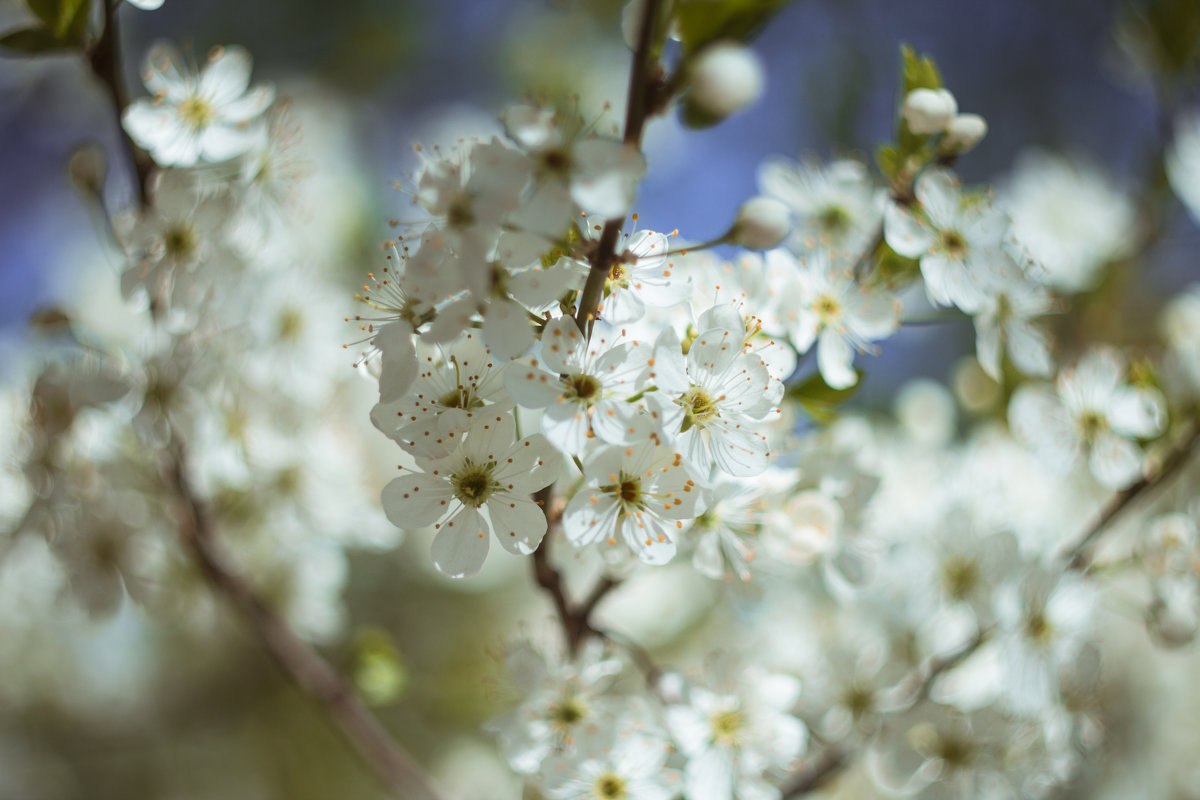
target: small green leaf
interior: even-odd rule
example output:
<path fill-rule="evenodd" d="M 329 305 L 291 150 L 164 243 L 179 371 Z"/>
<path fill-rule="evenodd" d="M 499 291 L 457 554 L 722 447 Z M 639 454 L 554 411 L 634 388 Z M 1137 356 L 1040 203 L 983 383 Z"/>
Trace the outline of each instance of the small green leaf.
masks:
<path fill-rule="evenodd" d="M 815 372 L 806 379 L 789 387 L 786 394 L 788 398 L 799 404 L 814 421 L 821 425 L 830 425 L 837 417 L 836 408 L 855 394 L 865 378 L 865 372 L 855 368 L 858 379 L 853 386 L 843 389 L 834 389 L 826 383 L 819 372 Z"/>
<path fill-rule="evenodd" d="M 50 27 L 55 26 L 59 17 L 59 11 L 61 0 L 27 0 L 27 5 L 32 13 L 40 20 Z"/>
<path fill-rule="evenodd" d="M 914 279 L 919 273 L 919 260 L 901 256 L 883 242 L 877 252 L 876 258 L 877 268 L 876 274 L 878 279 L 891 286 Z"/>
<path fill-rule="evenodd" d="M 367 703 L 374 706 L 386 705 L 394 702 L 404 693 L 409 681 L 409 673 L 391 635 L 385 630 L 375 627 L 365 627 L 358 632 L 355 638 L 355 648 L 353 678 L 355 685 Z"/>
<path fill-rule="evenodd" d="M 53 32 L 42 26 L 34 26 L 7 32 L 0 37 L 0 47 L 16 52 L 33 54 L 72 49 L 73 45 L 59 39 Z"/>
<path fill-rule="evenodd" d="M 903 75 L 904 79 L 903 96 L 917 88 L 938 89 L 943 87 L 940 74 L 933 60 L 927 56 L 920 56 L 908 45 L 902 45 Z"/>
<path fill-rule="evenodd" d="M 56 30 L 61 38 L 72 43 L 82 44 L 86 35 L 90 9 L 90 0 L 61 0 L 60 13 Z"/>
<path fill-rule="evenodd" d="M 682 0 L 675 9 L 676 20 L 685 52 L 690 55 L 708 43 L 722 39 L 751 40 L 774 14 L 783 8 L 790 0 Z"/>
<path fill-rule="evenodd" d="M 901 165 L 901 161 L 898 150 L 892 146 L 884 144 L 878 147 L 875 154 L 876 162 L 884 176 L 890 180 L 895 180 L 899 173 Z"/>

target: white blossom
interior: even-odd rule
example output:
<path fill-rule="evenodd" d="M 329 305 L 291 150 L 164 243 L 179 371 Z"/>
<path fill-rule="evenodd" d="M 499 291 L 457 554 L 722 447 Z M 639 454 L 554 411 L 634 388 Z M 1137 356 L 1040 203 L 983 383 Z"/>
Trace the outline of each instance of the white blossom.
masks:
<path fill-rule="evenodd" d="M 201 160 L 212 162 L 224 161 L 243 154 L 261 142 L 266 131 L 254 122 L 273 103 L 275 92 L 270 84 L 261 84 L 250 90 L 251 59 L 246 50 L 237 46 L 213 48 L 203 68 L 198 73 L 183 62 L 178 52 L 171 45 L 157 44 L 147 54 L 143 71 L 143 80 L 154 98 L 137 100 L 126 108 L 121 120 L 127 132 L 137 143 L 148 150 L 160 165 L 192 166 Z"/>

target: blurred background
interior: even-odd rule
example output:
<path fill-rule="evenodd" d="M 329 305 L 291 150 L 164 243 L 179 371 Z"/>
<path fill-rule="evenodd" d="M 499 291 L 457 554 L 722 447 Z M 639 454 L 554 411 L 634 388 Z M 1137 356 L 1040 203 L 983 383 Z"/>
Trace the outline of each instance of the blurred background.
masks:
<path fill-rule="evenodd" d="M 756 169 L 765 156 L 869 155 L 892 131 L 901 42 L 935 58 L 961 109 L 983 115 L 991 127 L 985 142 L 958 165 L 966 181 L 1001 180 L 1021 153 L 1036 147 L 1091 159 L 1123 186 L 1140 186 L 1163 136 L 1156 100 L 1124 55 L 1113 25 L 1127 10 L 1116 0 L 795 0 L 753 45 L 767 66 L 768 90 L 758 105 L 707 131 L 687 130 L 673 117 L 653 121 L 645 145 L 651 169 L 637 204 L 642 226 L 704 240 L 725 230 L 740 203 L 756 193 Z M 393 188 L 418 166 L 411 146 L 496 129 L 495 113 L 519 96 L 558 97 L 576 90 L 585 109 L 622 104 L 629 58 L 619 30 L 620 1 L 345 0 L 336 4 L 270 0 L 168 0 L 158 12 L 121 9 L 125 74 L 132 95 L 142 93 L 137 67 L 154 40 L 171 39 L 201 57 L 214 45 L 241 43 L 255 56 L 255 80 L 271 80 L 293 101 L 327 153 L 317 170 L 337 173 L 324 209 L 340 219 L 340 248 L 330 268 L 343 276 L 348 297 L 365 272 L 376 267 L 388 219 L 405 219 L 410 200 Z M 59 656 L 75 662 L 73 690 L 87 699 L 57 702 L 53 686 L 35 704 L 0 705 L 0 797 L 91 798 L 311 798 L 375 796 L 373 784 L 318 713 L 289 688 L 235 623 L 218 649 L 157 629 L 151 638 L 130 615 L 120 615 L 87 639 L 73 629 Z M 346 634 L 327 648 L 332 661 L 352 673 L 375 648 L 385 651 L 379 697 L 381 717 L 399 740 L 447 781 L 462 781 L 454 797 L 515 797 L 520 789 L 477 729 L 509 701 L 496 656 L 521 619 L 537 629 L 551 609 L 522 577 L 529 565 L 494 552 L 481 579 L 451 585 L 426 567 L 427 540 L 413 536 L 397 551 L 351 553 Z M 28 319 L 36 309 L 69 301 L 95 277 L 103 235 L 66 177 L 65 162 L 81 140 L 96 139 L 110 152 L 109 194 L 118 207 L 130 197 L 130 183 L 110 106 L 78 57 L 0 58 L 0 371 L 11 374 L 28 342 Z M 926 375 L 944 380 L 973 343 L 969 323 L 904 329 L 867 368 L 873 374 L 858 402 L 881 404 L 903 377 Z M 1191 256 L 1200 241 L 1193 223 L 1177 214 L 1158 246 L 1160 269 L 1145 279 L 1160 294 L 1198 275 Z M 664 579 L 669 591 L 693 597 L 692 604 L 632 633 L 653 640 L 681 636 L 723 589 L 685 570 Z M 607 612 L 633 625 L 639 586 L 618 592 Z M 0 0 L 0 29 L 17 25 L 27 12 L 16 0 Z M 138 665 L 140 652 L 158 652 L 153 670 Z"/>

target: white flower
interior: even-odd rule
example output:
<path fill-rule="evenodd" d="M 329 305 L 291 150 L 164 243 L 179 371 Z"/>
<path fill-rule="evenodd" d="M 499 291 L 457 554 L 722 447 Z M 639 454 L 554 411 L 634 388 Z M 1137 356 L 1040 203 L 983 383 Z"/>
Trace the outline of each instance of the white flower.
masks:
<path fill-rule="evenodd" d="M 688 532 L 688 536 L 695 539 L 693 565 L 698 572 L 714 579 L 722 579 L 731 573 L 743 580 L 749 580 L 751 576 L 749 565 L 756 559 L 755 541 L 760 533 L 763 511 L 763 491 L 760 484 L 720 477 L 713 486 L 702 489 L 703 513 L 694 521 Z"/>
<path fill-rule="evenodd" d="M 983 284 L 992 268 L 991 262 L 998 255 L 1007 224 L 1005 218 L 984 201 L 965 204 L 953 174 L 943 169 L 931 169 L 922 174 L 914 190 L 924 216 L 919 216 L 910 208 L 894 202 L 888 205 L 885 215 L 885 240 L 889 247 L 902 256 L 920 259 L 920 267 L 930 301 L 944 306 L 954 305 L 969 313 L 979 310 L 986 296 Z"/>
<path fill-rule="evenodd" d="M 211 162 L 224 161 L 247 152 L 261 142 L 264 132 L 262 126 L 251 124 L 273 103 L 275 92 L 270 84 L 262 84 L 249 91 L 251 60 L 245 49 L 235 46 L 212 49 L 207 63 L 199 73 L 183 64 L 177 51 L 168 44 L 156 44 L 147 55 L 143 75 L 144 83 L 155 99 L 134 101 L 124 112 L 122 122 L 129 135 L 162 165 L 192 166 L 202 159 Z"/>
<path fill-rule="evenodd" d="M 542 334 L 541 361 L 551 372 L 520 362 L 513 362 L 506 371 L 505 382 L 515 400 L 526 408 L 543 408 L 542 429 L 548 439 L 565 454 L 581 455 L 591 434 L 609 443 L 620 444 L 631 442 L 629 424 L 637 409 L 625 401 L 642 388 L 651 352 L 649 344 L 608 340 L 612 334 L 598 327 L 587 340 L 572 317 L 565 316 L 548 322 Z"/>
<path fill-rule="evenodd" d="M 1092 473 L 1101 484 L 1112 489 L 1121 489 L 1133 483 L 1142 475 L 1144 458 L 1136 439 L 1155 437 L 1163 431 L 1165 424 L 1165 405 L 1160 394 L 1153 388 L 1131 386 L 1125 383 L 1125 362 L 1115 350 L 1100 348 L 1090 352 L 1073 368 L 1060 371 L 1054 389 L 1045 384 L 1022 385 L 1014 395 L 1009 406 L 1009 422 L 1016 436 L 1056 468 L 1065 472 L 1086 452 Z"/>
<path fill-rule="evenodd" d="M 1002 192 L 1000 202 L 1011 217 L 1011 234 L 1045 270 L 1047 285 L 1069 292 L 1077 292 L 1093 288 L 1101 278 L 1105 264 L 1126 254 L 1134 239 L 1135 213 L 1130 201 L 1100 168 L 1082 157 L 1067 159 L 1035 150 L 1024 153 L 1018 158 L 1012 177 Z"/>
<path fill-rule="evenodd" d="M 445 456 L 456 447 L 458 436 L 469 428 L 477 413 L 490 413 L 510 408 L 511 402 L 504 390 L 501 374 L 491 355 L 476 335 L 466 334 L 447 348 L 423 345 L 418 363 L 418 372 L 409 389 L 397 399 L 377 404 L 371 411 L 371 419 L 377 428 L 414 455 L 430 458 Z"/>
<path fill-rule="evenodd" d="M 768 673 L 752 665 L 734 679 L 724 678 L 712 687 L 693 685 L 686 689 L 686 704 L 668 706 L 666 713 L 668 727 L 687 763 L 685 769 L 685 793 L 689 800 L 754 800 L 779 797 L 779 791 L 763 778 L 767 770 L 785 766 L 804 753 L 807 745 L 807 730 L 801 721 L 789 713 L 800 695 L 800 682 L 789 675 Z"/>
<path fill-rule="evenodd" d="M 637 149 L 619 141 L 579 135 L 580 120 L 564 120 L 552 111 L 534 106 L 523 105 L 508 108 L 501 116 L 509 137 L 527 152 L 533 160 L 535 184 L 533 195 L 527 202 L 527 209 L 521 220 L 531 223 L 525 228 L 558 237 L 571 222 L 577 206 L 588 214 L 594 214 L 607 219 L 626 215 L 634 203 L 637 185 L 645 173 L 645 160 Z"/>
<path fill-rule="evenodd" d="M 807 264 L 797 269 L 793 282 L 782 291 L 783 320 L 792 343 L 799 352 L 807 352 L 816 340 L 819 369 L 823 379 L 832 388 L 840 389 L 855 385 L 859 377 L 852 367 L 855 350 L 869 351 L 871 342 L 890 336 L 899 326 L 900 303 L 886 291 L 865 289 L 856 283 L 850 270 L 834 263 L 827 250 L 813 251 Z"/>
<path fill-rule="evenodd" d="M 851 160 L 834 161 L 824 167 L 814 164 L 799 164 L 776 158 L 765 161 L 759 168 L 758 181 L 763 194 L 779 199 L 792 210 L 795 221 L 794 231 L 788 246 L 799 255 L 818 247 L 831 248 L 848 255 L 857 256 L 867 245 L 877 230 L 882 217 L 886 192 L 874 185 L 866 168 L 862 163 Z"/>
<path fill-rule="evenodd" d="M 142 10 L 155 10 L 159 8 L 163 5 L 164 0 L 125 0 L 129 3 Z"/>
<path fill-rule="evenodd" d="M 1058 697 L 1058 670 L 1072 662 L 1081 647 L 1096 605 L 1096 590 L 1077 575 L 1038 565 L 1028 565 L 1019 580 L 999 588 L 996 601 L 999 634 L 990 647 L 998 651 L 1006 674 L 1004 703 L 1019 712 L 1038 712 L 1055 703 Z"/>
<path fill-rule="evenodd" d="M 137 217 L 124 216 L 117 219 L 117 236 L 132 264 L 121 276 L 122 293 L 127 297 L 144 288 L 155 302 L 169 301 L 176 305 L 194 302 L 203 291 L 217 283 L 212 268 L 217 267 L 228 269 L 241 264 L 228 245 L 226 232 L 231 212 L 230 204 L 225 196 L 203 195 L 197 190 L 193 176 L 181 170 L 167 170 L 156 174 L 151 187 L 152 204 Z"/>
<path fill-rule="evenodd" d="M 627 237 L 622 250 L 611 269 L 605 284 L 599 316 L 615 326 L 640 320 L 645 315 L 645 306 L 668 307 L 681 302 L 689 293 L 688 283 L 675 275 L 675 263 L 667 254 L 670 246 L 666 235 L 642 229 Z M 589 240 L 598 241 L 605 221 L 597 217 L 587 219 L 582 231 Z M 591 268 L 586 262 L 578 262 L 585 268 Z"/>
<path fill-rule="evenodd" d="M 383 505 L 387 516 L 398 528 L 413 529 L 435 524 L 437 531 L 430 550 L 436 568 L 453 578 L 469 577 L 479 572 L 489 550 L 487 533 L 491 528 L 505 549 L 521 555 L 532 553 L 546 532 L 546 516 L 529 495 L 555 481 L 561 458 L 540 433 L 514 442 L 515 423 L 510 413 L 497 413 L 475 418 L 456 450 L 445 458 L 416 460 L 423 472 L 400 476 L 383 487 Z"/>
<path fill-rule="evenodd" d="M 1048 336 L 1033 320 L 1054 310 L 1054 304 L 1048 292 L 1041 286 L 1027 279 L 1017 270 L 1013 268 L 1011 277 L 993 284 L 974 315 L 977 357 L 982 368 L 992 379 L 1001 380 L 1001 354 L 1006 350 L 1014 365 L 1025 374 L 1047 377 L 1054 371 Z"/>
<path fill-rule="evenodd" d="M 608 722 L 605 691 L 621 668 L 620 662 L 606 656 L 602 646 L 592 638 L 577 659 L 553 665 L 527 641 L 520 641 L 508 648 L 504 656 L 505 664 L 516 687 L 523 695 L 520 705 L 486 727 L 499 737 L 502 751 L 512 768 L 522 774 L 535 774 L 549 755 L 590 751 L 594 743 L 603 740 L 602 723 Z"/>
<path fill-rule="evenodd" d="M 678 773 L 664 767 L 670 748 L 669 744 L 656 731 L 640 729 L 618 719 L 611 729 L 612 743 L 598 752 L 582 752 L 577 748 L 574 757 L 561 756 L 549 759 L 543 768 L 546 795 L 552 800 L 673 800 L 678 794 Z"/>
<path fill-rule="evenodd" d="M 714 465 L 728 474 L 740 477 L 757 475 L 767 468 L 771 454 L 768 439 L 760 430 L 763 420 L 775 409 L 783 394 L 782 384 L 772 376 L 761 358 L 756 353 L 744 351 L 745 331 L 740 323 L 736 328 L 713 328 L 699 333 L 684 356 L 681 343 L 672 328 L 664 330 L 655 345 L 653 369 L 647 377 L 659 390 L 647 397 L 647 403 L 658 415 L 664 432 L 702 476 L 707 476 Z"/>
<path fill-rule="evenodd" d="M 676 548 L 675 537 L 686 521 L 692 518 L 699 495 L 698 487 L 683 465 L 682 456 L 649 440 L 648 428 L 645 440 L 629 446 L 608 446 L 594 453 L 584 464 L 585 484 L 568 503 L 563 519 L 563 528 L 568 539 L 577 547 L 603 542 L 612 547 L 622 540 L 644 563 L 663 564 L 674 558 Z"/>

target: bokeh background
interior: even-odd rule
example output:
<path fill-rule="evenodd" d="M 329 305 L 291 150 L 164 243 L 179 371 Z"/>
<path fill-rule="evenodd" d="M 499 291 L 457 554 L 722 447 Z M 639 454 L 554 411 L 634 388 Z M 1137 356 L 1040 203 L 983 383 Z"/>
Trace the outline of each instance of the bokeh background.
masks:
<path fill-rule="evenodd" d="M 1126 8 L 1114 0 L 795 0 L 753 45 L 768 69 L 767 93 L 756 106 L 711 129 L 692 132 L 671 117 L 653 122 L 645 144 L 651 168 L 637 204 L 643 226 L 703 240 L 724 230 L 741 201 L 756 193 L 756 168 L 764 156 L 868 154 L 892 131 L 901 42 L 934 56 L 961 107 L 989 120 L 989 137 L 959 165 L 967 181 L 1001 180 L 1021 152 L 1036 147 L 1089 157 L 1125 186 L 1140 185 L 1162 133 L 1156 101 L 1123 54 L 1112 28 Z M 628 58 L 619 30 L 619 1 L 345 0 L 336 4 L 285 0 L 168 0 L 159 12 L 123 8 L 125 75 L 136 97 L 141 54 L 156 39 L 172 39 L 201 55 L 214 45 L 240 43 L 255 55 L 255 74 L 326 118 L 330 168 L 339 171 L 334 205 L 345 222 L 339 264 L 347 293 L 377 261 L 389 218 L 404 220 L 411 203 L 393 187 L 418 166 L 411 145 L 492 129 L 496 112 L 519 95 L 555 97 L 577 90 L 588 109 L 622 101 Z M 86 641 L 73 641 L 62 656 L 87 661 L 96 699 L 86 713 L 54 705 L 13 715 L 0 706 L 0 799 L 17 784 L 46 798 L 294 798 L 373 797 L 375 788 L 324 721 L 285 683 L 235 624 L 220 648 L 171 638 L 168 630 L 148 638 L 123 615 Z M 347 634 L 327 651 L 336 664 L 351 671 L 367 625 L 395 646 L 398 685 L 379 712 L 398 739 L 467 797 L 511 797 L 520 792 L 477 731 L 507 700 L 495 655 L 521 619 L 548 619 L 549 605 L 515 575 L 528 566 L 500 558 L 479 581 L 450 585 L 426 568 L 425 541 L 412 537 L 399 551 L 352 555 Z M 76 56 L 36 59 L 0 58 L 0 374 L 13 370 L 17 353 L 29 347 L 28 320 L 35 309 L 68 302 L 102 265 L 89 258 L 102 234 L 67 178 L 65 162 L 81 140 L 98 140 L 110 153 L 109 194 L 118 204 L 131 190 L 107 99 Z M 905 328 L 867 368 L 872 373 L 858 403 L 882 403 L 903 377 L 927 375 L 943 380 L 972 344 L 970 325 Z M 1200 243 L 1195 226 L 1179 214 L 1157 246 L 1161 269 L 1145 278 L 1151 291 L 1163 293 L 1198 275 L 1190 255 Z M 649 638 L 685 635 L 690 619 L 669 616 L 635 634 Z M 714 605 L 721 589 L 681 575 L 671 591 L 701 593 Z M 150 675 L 136 668 L 138 648 L 152 647 L 170 654 Z M 17 24 L 26 12 L 16 0 L 0 0 L 0 29 Z M 611 615 L 639 603 L 636 585 L 615 596 Z"/>

